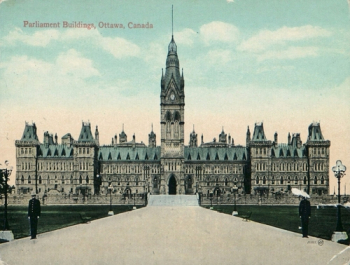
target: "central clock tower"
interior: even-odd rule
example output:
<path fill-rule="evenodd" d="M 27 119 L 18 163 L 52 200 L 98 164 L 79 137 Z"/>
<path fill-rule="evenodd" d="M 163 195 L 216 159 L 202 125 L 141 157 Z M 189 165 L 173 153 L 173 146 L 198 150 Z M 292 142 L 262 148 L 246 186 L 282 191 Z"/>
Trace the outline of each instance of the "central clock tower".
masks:
<path fill-rule="evenodd" d="M 160 102 L 161 108 L 161 156 L 161 161 L 164 175 L 162 176 L 164 188 L 164 193 L 169 193 L 169 179 L 173 184 L 176 180 L 176 194 L 182 193 L 183 177 L 182 167 L 184 158 L 184 109 L 185 103 L 183 71 L 181 75 L 180 74 L 179 61 L 177 53 L 177 47 L 173 35 L 170 44 L 169 42 L 166 64 L 165 75 L 162 69 Z"/>

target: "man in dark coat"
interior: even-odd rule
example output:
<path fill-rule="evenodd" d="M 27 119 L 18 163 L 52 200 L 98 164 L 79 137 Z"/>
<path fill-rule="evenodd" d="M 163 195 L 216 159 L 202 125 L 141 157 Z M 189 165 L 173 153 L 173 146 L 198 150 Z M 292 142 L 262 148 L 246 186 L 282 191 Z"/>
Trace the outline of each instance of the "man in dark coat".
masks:
<path fill-rule="evenodd" d="M 37 225 L 39 217 L 40 217 L 41 211 L 40 201 L 37 199 L 36 198 L 36 193 L 34 192 L 32 192 L 32 198 L 33 199 L 29 200 L 28 211 L 28 219 L 30 220 L 31 234 L 31 239 L 36 239 L 37 229 Z"/>
<path fill-rule="evenodd" d="M 300 203 L 299 208 L 299 215 L 301 219 L 302 227 L 303 238 L 308 238 L 308 227 L 309 219 L 311 216 L 311 208 L 310 203 L 304 196 Z"/>

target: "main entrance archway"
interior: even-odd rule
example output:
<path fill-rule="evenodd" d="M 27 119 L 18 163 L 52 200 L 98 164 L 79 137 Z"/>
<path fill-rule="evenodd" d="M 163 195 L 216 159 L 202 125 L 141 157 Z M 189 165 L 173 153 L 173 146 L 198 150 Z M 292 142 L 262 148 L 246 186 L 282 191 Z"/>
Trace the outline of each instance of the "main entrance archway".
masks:
<path fill-rule="evenodd" d="M 169 195 L 175 195 L 176 193 L 176 189 L 177 183 L 175 178 L 174 175 L 172 175 L 169 180 Z"/>

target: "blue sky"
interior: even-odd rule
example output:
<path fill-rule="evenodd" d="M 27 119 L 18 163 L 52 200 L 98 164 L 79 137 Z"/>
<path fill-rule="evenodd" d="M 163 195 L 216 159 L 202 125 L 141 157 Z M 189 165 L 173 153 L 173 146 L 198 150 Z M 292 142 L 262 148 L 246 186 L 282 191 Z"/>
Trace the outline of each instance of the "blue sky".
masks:
<path fill-rule="evenodd" d="M 253 127 L 255 122 L 264 121 L 266 133 L 271 140 L 275 131 L 279 133 L 282 142 L 286 142 L 288 132 L 300 132 L 305 143 L 307 127 L 312 121 L 320 121 L 324 136 L 332 142 L 330 164 L 335 164 L 335 159 L 342 159 L 344 164 L 350 161 L 346 147 L 350 145 L 350 137 L 344 132 L 349 132 L 350 126 L 342 121 L 349 120 L 350 55 L 349 8 L 347 1 L 245 1 L 241 0 L 229 1 L 70 1 L 8 0 L 0 2 L 0 103 L 1 119 L 0 142 L 5 151 L 0 157 L 15 162 L 14 140 L 20 139 L 25 121 L 33 121 L 37 124 L 40 140 L 44 131 L 57 132 L 59 138 L 69 131 L 76 136 L 80 131 L 81 120 L 90 120 L 93 126 L 99 125 L 102 143 L 108 144 L 115 133 L 119 133 L 123 122 L 128 135 L 136 134 L 137 140 L 146 142 L 152 122 L 159 139 L 159 98 L 161 69 L 165 67 L 167 46 L 171 38 L 171 5 L 174 4 L 174 37 L 178 47 L 180 66 L 184 68 L 186 101 L 185 127 L 186 141 L 194 123 L 198 135 L 203 134 L 207 142 L 219 134 L 222 127 L 235 138 L 236 143 L 244 144 L 246 126 Z M 23 27 L 23 21 L 36 22 L 76 22 L 93 23 L 97 29 L 31 28 Z M 128 22 L 139 23 L 152 23 L 153 29 L 128 29 Z M 98 27 L 99 22 L 124 24 L 125 29 L 107 29 Z"/>

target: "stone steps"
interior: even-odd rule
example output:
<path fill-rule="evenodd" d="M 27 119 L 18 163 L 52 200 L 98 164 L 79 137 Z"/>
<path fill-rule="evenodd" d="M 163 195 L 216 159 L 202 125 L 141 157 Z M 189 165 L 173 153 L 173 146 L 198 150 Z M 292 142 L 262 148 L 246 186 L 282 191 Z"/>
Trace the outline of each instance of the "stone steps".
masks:
<path fill-rule="evenodd" d="M 148 206 L 199 206 L 198 204 L 198 200 L 197 195 L 150 195 L 148 201 Z"/>

